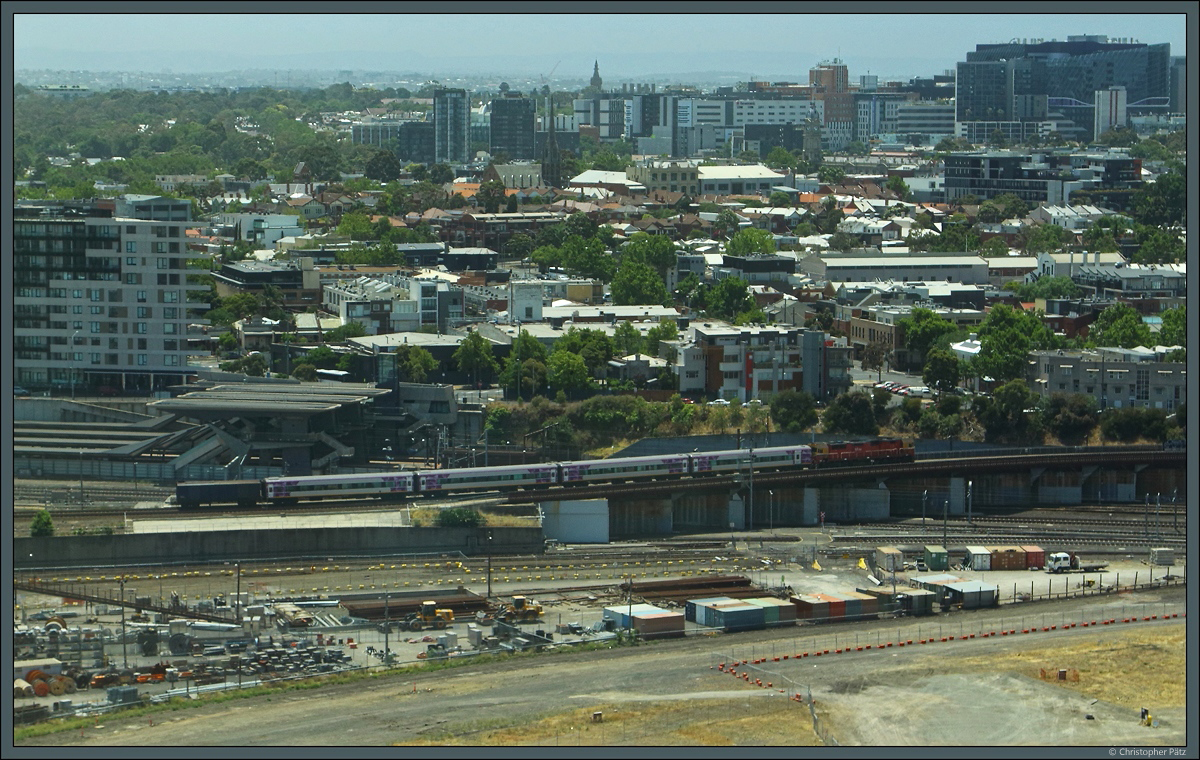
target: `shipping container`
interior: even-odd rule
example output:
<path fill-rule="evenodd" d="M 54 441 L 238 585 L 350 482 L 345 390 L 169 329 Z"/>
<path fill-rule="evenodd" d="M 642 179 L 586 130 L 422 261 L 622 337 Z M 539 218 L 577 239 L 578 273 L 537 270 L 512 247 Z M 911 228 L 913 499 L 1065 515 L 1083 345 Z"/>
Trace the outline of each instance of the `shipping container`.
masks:
<path fill-rule="evenodd" d="M 1042 548 L 1032 545 L 1019 547 L 1025 552 L 1025 566 L 1029 569 L 1042 569 L 1045 565 L 1045 552 Z"/>
<path fill-rule="evenodd" d="M 934 593 L 928 590 L 912 588 L 904 590 L 901 603 L 904 609 L 910 614 L 915 616 L 920 615 L 928 615 L 933 613 L 933 603 L 936 597 Z"/>
<path fill-rule="evenodd" d="M 721 597 L 716 597 L 687 600 L 685 604 L 685 619 L 690 622 L 695 622 L 703 624 L 698 616 L 697 607 L 716 603 L 734 601 L 732 597 L 723 596 Z"/>
<path fill-rule="evenodd" d="M 925 545 L 923 553 L 923 559 L 929 571 L 943 571 L 948 569 L 948 552 L 944 547 L 933 545 Z"/>
<path fill-rule="evenodd" d="M 894 547 L 878 547 L 876 551 L 875 560 L 875 566 L 886 572 L 902 572 L 904 568 L 903 563 L 904 555 L 900 550 Z"/>
<path fill-rule="evenodd" d="M 712 608 L 713 616 L 713 627 L 721 628 L 728 632 L 736 631 L 760 629 L 765 627 L 765 614 L 763 608 L 752 604 L 736 604 L 734 605 L 717 605 Z"/>
<path fill-rule="evenodd" d="M 943 603 L 948 603 L 952 605 L 961 605 L 963 609 L 975 609 L 996 606 L 998 598 L 998 586 L 977 581 L 964 581 L 945 585 L 946 597 Z"/>
<path fill-rule="evenodd" d="M 966 546 L 965 566 L 969 568 L 978 571 L 992 570 L 991 553 L 987 548 L 980 546 Z"/>
<path fill-rule="evenodd" d="M 1001 570 L 1026 570 L 1025 552 L 1018 546 L 999 546 L 991 548 L 991 567 L 992 571 Z"/>
<path fill-rule="evenodd" d="M 682 637 L 685 633 L 685 618 L 683 614 L 678 612 L 663 611 L 658 613 L 636 614 L 633 619 L 633 628 L 642 637 L 648 639 Z"/>
<path fill-rule="evenodd" d="M 642 603 L 638 604 L 615 605 L 603 608 L 603 619 L 612 620 L 617 628 L 625 629 L 631 627 L 630 614 L 634 616 L 657 613 L 667 611 L 654 605 Z"/>

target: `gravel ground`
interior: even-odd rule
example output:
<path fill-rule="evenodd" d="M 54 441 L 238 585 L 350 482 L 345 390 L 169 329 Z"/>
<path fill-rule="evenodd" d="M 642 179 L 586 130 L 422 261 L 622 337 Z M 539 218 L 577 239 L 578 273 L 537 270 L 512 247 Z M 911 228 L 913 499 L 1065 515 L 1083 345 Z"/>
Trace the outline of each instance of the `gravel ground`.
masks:
<path fill-rule="evenodd" d="M 487 741 L 489 731 L 522 725 L 532 732 L 547 719 L 581 729 L 601 706 L 631 711 L 674 702 L 685 716 L 690 701 L 725 700 L 732 716 L 763 700 L 779 700 L 780 711 L 795 707 L 796 743 L 808 743 L 808 709 L 773 691 L 754 686 L 756 676 L 812 689 L 824 727 L 842 744 L 980 745 L 1181 744 L 1184 740 L 1183 708 L 1148 705 L 1162 723 L 1157 730 L 1137 726 L 1137 707 L 1092 701 L 1085 685 L 1069 690 L 1008 669 L 988 668 L 986 660 L 1073 642 L 1102 641 L 1118 648 L 1125 633 L 1179 625 L 1154 621 L 1115 628 L 1077 628 L 1017 637 L 977 639 L 925 648 L 847 653 L 835 659 L 767 660 L 748 683 L 710 667 L 736 657 L 815 646 L 834 634 L 831 627 L 696 638 L 625 649 L 524 658 L 407 676 L 397 675 L 157 714 L 153 720 L 109 718 L 82 732 L 41 737 L 22 745 L 254 746 L 295 745 L 375 746 L 399 743 L 427 743 L 449 734 L 467 743 Z M 1115 599 L 1105 598 L 1030 606 L 1028 615 L 1041 608 L 1084 621 L 1135 603 L 1183 604 L 1182 588 Z M 1014 613 L 1003 609 L 961 615 L 971 626 L 996 627 Z M 659 745 L 655 734 L 601 738 L 593 732 L 585 743 Z M 874 636 L 881 624 L 837 626 L 837 636 Z M 913 635 L 917 621 L 885 624 L 888 634 Z"/>

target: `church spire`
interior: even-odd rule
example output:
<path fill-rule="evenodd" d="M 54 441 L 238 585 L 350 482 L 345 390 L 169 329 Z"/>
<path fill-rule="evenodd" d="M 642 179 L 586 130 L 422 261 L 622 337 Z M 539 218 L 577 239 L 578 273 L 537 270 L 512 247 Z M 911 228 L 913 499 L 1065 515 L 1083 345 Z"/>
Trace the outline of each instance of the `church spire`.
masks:
<path fill-rule="evenodd" d="M 598 64 L 598 60 L 595 60 L 594 69 L 590 82 L 590 86 L 598 90 L 602 88 L 602 79 L 599 72 Z"/>

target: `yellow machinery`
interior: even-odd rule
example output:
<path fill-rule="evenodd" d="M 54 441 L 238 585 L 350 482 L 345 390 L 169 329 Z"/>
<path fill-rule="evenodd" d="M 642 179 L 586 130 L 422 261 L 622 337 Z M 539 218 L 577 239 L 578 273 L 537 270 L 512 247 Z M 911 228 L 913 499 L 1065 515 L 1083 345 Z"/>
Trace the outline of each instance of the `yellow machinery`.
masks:
<path fill-rule="evenodd" d="M 543 613 L 543 607 L 535 601 L 522 596 L 514 596 L 512 604 L 504 606 L 496 615 L 496 619 L 506 622 L 532 622 L 540 619 Z"/>
<path fill-rule="evenodd" d="M 450 624 L 454 622 L 454 611 L 448 608 L 438 609 L 435 601 L 423 601 L 418 611 L 412 614 L 404 621 L 404 625 L 408 630 L 419 631 L 427 628 L 444 629 Z"/>

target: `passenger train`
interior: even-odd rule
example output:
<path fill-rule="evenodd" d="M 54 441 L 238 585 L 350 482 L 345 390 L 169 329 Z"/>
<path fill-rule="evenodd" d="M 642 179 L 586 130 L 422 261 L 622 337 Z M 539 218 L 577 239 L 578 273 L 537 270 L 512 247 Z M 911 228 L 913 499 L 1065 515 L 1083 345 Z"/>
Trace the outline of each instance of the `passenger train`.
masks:
<path fill-rule="evenodd" d="M 748 466 L 755 471 L 777 471 L 796 468 L 914 460 L 913 441 L 901 439 L 882 439 L 871 441 L 740 449 L 685 454 L 469 468 L 326 475 L 269 477 L 262 480 L 184 482 L 177 485 L 176 499 L 181 508 L 193 509 L 208 505 L 235 504 L 247 507 L 263 502 L 284 506 L 303 500 L 371 497 L 400 499 L 422 494 L 451 493 L 478 490 L 511 490 L 584 485 L 595 483 L 619 483 L 709 476 L 740 471 Z"/>

